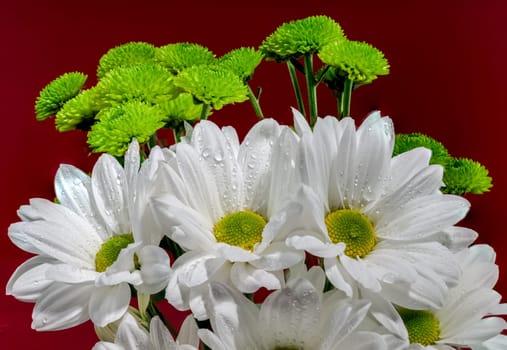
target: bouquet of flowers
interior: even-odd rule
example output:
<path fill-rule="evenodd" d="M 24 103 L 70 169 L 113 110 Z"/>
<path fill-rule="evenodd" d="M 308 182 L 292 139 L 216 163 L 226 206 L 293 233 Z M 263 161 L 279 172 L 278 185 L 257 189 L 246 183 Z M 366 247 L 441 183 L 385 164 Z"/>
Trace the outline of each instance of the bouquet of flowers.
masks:
<path fill-rule="evenodd" d="M 507 348 L 505 315 L 507 307 L 493 288 L 499 276 L 493 247 L 474 243 L 477 232 L 457 225 L 471 207 L 462 194 L 488 192 L 492 184 L 486 168 L 472 159 L 453 158 L 441 143 L 420 133 L 395 135 L 392 119 L 374 111 L 359 124 L 350 115 L 352 92 L 390 71 L 385 55 L 367 43 L 347 39 L 340 25 L 327 16 L 314 16 L 282 24 L 256 48 L 243 47 L 218 57 L 200 44 L 174 43 L 159 47 L 143 42 L 132 42 L 111 49 L 99 61 L 96 86 L 86 86 L 87 75 L 79 72 L 65 73 L 43 88 L 34 108 L 39 121 L 54 116 L 58 131 L 79 130 L 86 132 L 90 150 L 101 153 L 90 175 L 71 165 L 62 164 L 55 175 L 55 200 L 35 198 L 18 210 L 21 221 L 11 224 L 8 234 L 14 245 L 34 255 L 14 272 L 7 285 L 7 294 L 34 304 L 32 328 L 42 331 L 61 330 L 92 320 L 99 339 L 94 350 L 165 349 L 261 350 L 330 349 L 448 349 L 498 350 Z M 261 91 L 250 88 L 255 68 L 265 60 L 272 60 L 287 66 L 297 103 L 292 127 L 263 116 L 260 100 Z M 233 126 L 220 128 L 207 118 L 217 116 L 224 105 L 250 101 L 259 120 L 241 142 Z M 317 86 L 325 86 L 337 101 L 336 116 L 318 117 Z M 188 314 L 178 331 L 172 313 L 163 312 L 165 303 Z M 162 137 L 164 129 L 172 129 L 174 141 Z"/>

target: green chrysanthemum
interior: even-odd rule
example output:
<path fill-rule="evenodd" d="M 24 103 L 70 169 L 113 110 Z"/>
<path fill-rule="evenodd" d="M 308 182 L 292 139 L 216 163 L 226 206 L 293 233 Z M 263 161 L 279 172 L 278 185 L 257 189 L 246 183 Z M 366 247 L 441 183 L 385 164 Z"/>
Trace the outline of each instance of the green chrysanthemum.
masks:
<path fill-rule="evenodd" d="M 161 65 L 168 69 L 171 73 L 176 74 L 187 68 L 198 65 L 205 65 L 214 63 L 216 61 L 215 56 L 210 50 L 203 46 L 192 43 L 174 43 L 176 44 L 171 44 L 161 47 L 156 50 L 155 59 Z"/>
<path fill-rule="evenodd" d="M 263 58 L 262 54 L 254 49 L 246 47 L 242 47 L 231 51 L 221 57 L 218 61 L 219 66 L 232 71 L 237 75 L 244 81 L 250 80 L 255 70 L 261 62 Z"/>
<path fill-rule="evenodd" d="M 136 64 L 153 62 L 156 48 L 151 44 L 143 42 L 130 42 L 110 49 L 106 54 L 101 57 L 97 71 L 98 78 L 101 79 L 110 71 L 117 68 L 130 66 Z"/>
<path fill-rule="evenodd" d="M 395 138 L 395 144 L 393 154 L 395 156 L 418 147 L 424 147 L 430 149 L 432 153 L 430 164 L 439 164 L 445 167 L 452 159 L 444 145 L 432 138 L 422 134 L 418 133 L 414 133 L 410 134 L 397 134 Z"/>
<path fill-rule="evenodd" d="M 85 130 L 89 129 L 98 110 L 95 103 L 95 91 L 92 87 L 92 89 L 85 90 L 75 97 L 65 103 L 64 105 L 56 115 L 55 121 L 57 130 L 61 132 L 73 130 L 77 128 Z"/>
<path fill-rule="evenodd" d="M 217 110 L 221 109 L 224 105 L 237 102 L 242 102 L 248 99 L 248 91 L 246 86 L 236 74 L 229 70 L 223 69 L 216 67 L 204 66 L 202 65 L 189 68 L 183 71 L 175 77 L 173 81 L 174 85 L 193 95 L 198 100 L 208 105 Z"/>
<path fill-rule="evenodd" d="M 136 100 L 152 104 L 160 103 L 162 101 L 175 98 L 179 92 L 172 83 L 173 76 L 168 70 L 157 64 L 140 64 L 112 70 L 101 80 L 97 86 L 97 93 L 98 107 L 102 109 L 132 100 Z"/>
<path fill-rule="evenodd" d="M 335 71 L 337 75 L 341 75 L 345 76 L 357 85 L 366 84 L 376 79 L 378 75 L 385 75 L 389 73 L 389 65 L 382 52 L 365 42 L 351 41 L 331 42 L 322 48 L 318 54 L 319 58 L 326 64 L 337 68 Z"/>
<path fill-rule="evenodd" d="M 186 93 L 182 93 L 175 99 L 162 102 L 158 106 L 163 112 L 166 116 L 168 122 L 176 120 L 177 121 L 185 120 L 190 121 L 197 120 L 201 115 L 202 108 L 202 104 L 196 104 L 194 99 L 191 94 Z"/>
<path fill-rule="evenodd" d="M 443 179 L 446 186 L 442 190 L 443 192 L 451 194 L 461 195 L 466 193 L 481 194 L 489 191 L 492 186 L 492 178 L 488 176 L 488 171 L 484 166 L 477 162 L 466 158 L 461 158 L 457 159 L 453 159 L 446 168 L 445 170 Z"/>
<path fill-rule="evenodd" d="M 260 46 L 260 50 L 266 58 L 273 59 L 279 62 L 286 61 L 292 58 L 297 58 L 305 54 L 318 52 L 326 45 L 332 42 L 344 40 L 344 35 L 340 25 L 330 18 L 326 16 L 314 16 L 286 23 L 277 28 L 275 32 L 268 36 Z"/>
<path fill-rule="evenodd" d="M 94 152 L 105 152 L 115 156 L 123 156 L 126 151 L 131 140 L 135 137 L 140 144 L 147 142 L 151 136 L 155 134 L 157 130 L 164 126 L 165 114 L 158 108 L 139 101 L 130 101 L 123 104 L 119 105 L 102 112 L 100 120 L 92 126 L 91 130 L 88 134 L 88 143 Z"/>
<path fill-rule="evenodd" d="M 42 120 L 46 119 L 49 117 L 55 115 L 66 102 L 74 97 L 79 93 L 87 79 L 87 75 L 79 72 L 72 72 L 70 73 L 66 73 L 60 76 L 48 84 L 45 88 L 41 90 L 39 97 L 36 100 L 35 106 L 36 120 Z"/>

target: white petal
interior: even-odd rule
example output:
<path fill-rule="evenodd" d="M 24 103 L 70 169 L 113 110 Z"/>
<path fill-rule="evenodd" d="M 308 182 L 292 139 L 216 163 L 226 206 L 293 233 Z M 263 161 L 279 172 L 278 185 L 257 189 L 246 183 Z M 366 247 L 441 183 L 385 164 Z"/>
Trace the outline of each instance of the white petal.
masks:
<path fill-rule="evenodd" d="M 447 228 L 455 224 L 465 216 L 470 206 L 469 202 L 465 199 L 459 196 L 435 194 L 429 196 L 421 197 L 408 203 L 401 208 L 383 214 L 380 219 L 375 225 L 377 236 L 385 239 L 402 240 L 406 240 L 421 239 L 429 235 Z"/>
<path fill-rule="evenodd" d="M 157 246 L 144 246 L 137 254 L 141 268 L 141 275 L 143 284 L 136 288 L 143 293 L 154 294 L 164 289 L 167 285 L 171 273 L 169 256 L 167 254 L 163 249 Z"/>
<path fill-rule="evenodd" d="M 244 249 L 240 247 L 235 246 L 224 243 L 217 243 L 215 246 L 218 255 L 224 259 L 233 262 L 247 262 L 258 259 L 259 256 Z"/>
<path fill-rule="evenodd" d="M 310 127 L 308 123 L 305 118 L 300 111 L 294 108 L 291 108 L 293 115 L 294 122 L 294 126 L 296 131 L 299 135 L 302 135 L 306 133 L 310 133 L 312 132 Z"/>
<path fill-rule="evenodd" d="M 46 270 L 58 262 L 53 259 L 42 256 L 36 256 L 29 259 L 17 268 L 8 281 L 6 288 L 6 294 L 15 296 L 19 300 L 30 302 L 34 302 L 39 298 L 46 288 L 50 286 L 53 281 L 46 279 Z"/>
<path fill-rule="evenodd" d="M 428 166 L 431 158 L 431 150 L 421 147 L 419 147 L 400 154 L 392 158 L 391 163 L 391 176 L 390 180 L 386 185 L 386 192 L 393 192 L 400 188 L 405 187 L 405 184 L 413 178 L 418 173 L 423 169 Z"/>
<path fill-rule="evenodd" d="M 225 260 L 214 255 L 196 251 L 190 251 L 181 256 L 174 262 L 173 269 L 173 274 L 179 278 L 177 282 L 189 287 L 196 286 L 209 280 L 226 262 Z"/>
<path fill-rule="evenodd" d="M 332 284 L 338 289 L 342 291 L 349 297 L 353 296 L 353 291 L 351 283 L 347 280 L 351 278 L 346 276 L 345 276 L 340 267 L 340 263 L 336 257 L 330 258 L 325 258 L 324 261 L 325 272 L 327 277 Z"/>
<path fill-rule="evenodd" d="M 290 267 L 301 261 L 303 261 L 305 257 L 304 250 L 295 250 L 289 247 L 283 242 L 273 242 L 263 251 L 259 259 L 251 261 L 250 263 L 258 268 L 261 268 L 267 271 L 273 271 L 285 269 Z"/>
<path fill-rule="evenodd" d="M 128 188 L 134 193 L 130 193 L 132 199 L 135 197 L 135 191 L 134 191 L 138 173 L 140 166 L 140 155 L 139 144 L 135 138 L 131 142 L 126 153 L 125 154 L 125 158 L 124 165 Z"/>
<path fill-rule="evenodd" d="M 81 324 L 89 319 L 88 306 L 89 301 L 94 288 L 93 284 L 70 285 L 59 283 L 53 283 L 43 292 L 36 304 L 32 316 L 33 320 L 32 324 L 32 328 L 40 331 L 67 329 Z"/>
<path fill-rule="evenodd" d="M 63 225 L 55 222 L 41 221 L 35 221 L 31 222 L 20 222 L 10 225 L 8 234 L 12 241 L 21 248 L 34 253 L 43 253 L 63 262 L 91 270 L 95 268 L 94 260 L 96 252 L 99 250 L 101 242 L 92 234 L 88 235 L 92 229 L 88 232 L 80 230 L 80 227 Z M 36 247 L 36 251 L 27 250 L 32 246 Z"/>
<path fill-rule="evenodd" d="M 101 342 L 103 341 L 96 343 L 92 349 L 93 350 L 127 350 L 123 348 L 122 346 L 116 344 L 107 342 Z"/>
<path fill-rule="evenodd" d="M 366 350 L 395 350 L 391 348 L 388 348 L 381 336 L 381 335 L 371 332 L 356 332 L 345 339 L 345 340 L 335 347 L 330 349 L 343 349 Z"/>
<path fill-rule="evenodd" d="M 341 255 L 340 260 L 344 268 L 351 276 L 354 279 L 365 288 L 373 291 L 374 292 L 380 292 L 381 286 L 375 275 L 371 271 L 365 264 L 363 260 L 359 258 L 355 259 L 350 258 L 346 255 Z"/>
<path fill-rule="evenodd" d="M 109 231 L 118 234 L 130 233 L 132 232 L 129 216 L 129 202 L 130 198 L 127 185 L 127 181 L 125 171 L 115 158 L 107 154 L 103 154 L 99 159 L 93 168 L 91 180 L 93 197 L 99 213 L 108 227 Z"/>
<path fill-rule="evenodd" d="M 216 350 L 232 350 L 236 348 L 234 348 L 226 347 L 226 346 L 218 336 L 214 333 L 207 329 L 198 329 L 198 334 L 200 338 L 203 342 L 205 344 L 211 349 Z"/>
<path fill-rule="evenodd" d="M 199 158 L 202 157 L 192 146 L 184 144 L 178 144 L 176 154 L 178 169 L 186 188 L 191 189 L 188 198 L 190 206 L 206 218 L 208 222 L 215 222 L 224 215 L 222 208 L 217 186 L 214 181 L 206 180 L 212 176 Z"/>
<path fill-rule="evenodd" d="M 55 192 L 60 203 L 64 206 L 72 210 L 80 216 L 86 218 L 104 241 L 108 236 L 105 230 L 105 224 L 95 207 L 91 193 L 91 180 L 89 176 L 74 166 L 64 164 L 59 167 L 55 177 Z"/>
<path fill-rule="evenodd" d="M 314 286 L 308 281 L 303 279 L 291 280 L 286 288 L 275 292 L 268 296 L 262 305 L 260 311 L 258 325 L 260 333 L 265 340 L 263 342 L 269 348 L 274 348 L 278 346 L 289 345 L 299 348 L 304 346 L 310 348 L 318 344 L 321 336 L 318 331 L 318 327 L 320 319 L 321 292 L 316 290 Z"/>
<path fill-rule="evenodd" d="M 184 320 L 182 324 L 178 335 L 177 340 L 179 344 L 188 344 L 198 348 L 199 344 L 199 339 L 197 335 L 198 328 L 196 323 L 192 315 L 188 315 Z"/>
<path fill-rule="evenodd" d="M 238 161 L 241 167 L 241 171 L 243 175 L 244 187 L 245 206 L 255 211 L 258 211 L 265 206 L 266 195 L 264 195 L 269 189 L 268 177 L 270 169 L 270 162 L 275 142 L 280 133 L 280 127 L 277 122 L 271 119 L 265 119 L 255 124 L 246 136 L 240 147 L 238 155 Z"/>
<path fill-rule="evenodd" d="M 343 254 L 345 248 L 345 244 L 341 242 L 336 244 L 329 242 L 323 242 L 317 238 L 309 235 L 305 236 L 294 235 L 294 236 L 287 238 L 286 243 L 289 247 L 304 250 L 315 256 L 320 257 L 328 258 L 335 257 L 339 256 Z"/>
<path fill-rule="evenodd" d="M 333 310 L 330 318 L 325 324 L 324 329 L 322 329 L 323 338 L 322 341 L 322 349 L 333 349 L 334 344 L 339 344 L 345 337 L 355 330 L 355 329 L 364 318 L 370 305 L 369 301 L 361 300 L 346 299 L 333 306 Z"/>
<path fill-rule="evenodd" d="M 214 246 L 216 240 L 212 233 L 213 223 L 199 212 L 181 202 L 175 197 L 171 195 L 162 195 L 164 196 L 154 197 L 152 202 L 154 215 L 156 219 L 161 227 L 171 227 L 172 231 L 167 235 L 186 250 L 198 250 L 205 251 Z"/>
<path fill-rule="evenodd" d="M 196 152 L 199 156 L 202 164 L 207 170 L 209 182 L 215 184 L 218 194 L 218 198 L 222 199 L 217 204 L 221 206 L 221 211 L 216 211 L 214 218 L 220 218 L 225 213 L 237 211 L 238 207 L 242 207 L 243 190 L 241 181 L 242 175 L 240 167 L 231 147 L 229 147 L 224 135 L 217 125 L 207 120 L 202 120 L 194 129 L 191 142 Z"/>
<path fill-rule="evenodd" d="M 501 318 L 497 317 L 489 317 L 484 319 L 483 319 L 472 327 L 473 328 L 468 328 L 457 334 L 451 337 L 444 340 L 448 343 L 462 344 L 464 345 L 481 343 L 491 338 L 500 334 L 503 330 L 507 328 L 507 322 Z"/>
<path fill-rule="evenodd" d="M 123 283 L 118 285 L 95 288 L 91 297 L 89 307 L 89 311 L 90 317 L 95 325 L 102 327 L 121 318 L 124 315 L 128 308 L 131 296 L 129 287 L 127 283 Z"/>
<path fill-rule="evenodd" d="M 56 264 L 46 269 L 46 278 L 53 281 L 69 283 L 69 284 L 86 282 L 90 282 L 95 280 L 99 274 L 99 273 L 93 270 L 85 269 L 80 268 L 75 266 L 63 264 Z"/>
<path fill-rule="evenodd" d="M 176 343 L 166 327 L 157 315 L 156 316 L 151 319 L 150 324 L 150 338 L 155 350 L 161 350 L 177 348 Z M 193 317 L 190 314 L 189 317 Z"/>
<path fill-rule="evenodd" d="M 150 349 L 150 341 L 148 333 L 141 327 L 137 323 L 133 316 L 128 313 L 126 313 L 121 322 L 116 335 L 115 339 L 115 343 L 121 345 L 124 349 L 133 350 L 139 350 Z"/>
<path fill-rule="evenodd" d="M 231 280 L 236 287 L 243 293 L 255 293 L 259 288 L 263 287 L 269 290 L 282 288 L 282 275 L 266 271 L 262 269 L 258 269 L 247 263 L 238 262 L 233 264 L 231 271 Z"/>

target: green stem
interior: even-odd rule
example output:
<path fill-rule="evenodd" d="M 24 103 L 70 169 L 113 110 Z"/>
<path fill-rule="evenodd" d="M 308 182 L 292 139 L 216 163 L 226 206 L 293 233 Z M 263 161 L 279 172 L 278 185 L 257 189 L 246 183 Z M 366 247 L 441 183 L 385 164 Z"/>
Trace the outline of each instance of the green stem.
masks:
<path fill-rule="evenodd" d="M 168 321 L 163 314 L 152 301 L 151 301 L 148 306 L 147 310 L 151 317 L 158 316 L 167 328 L 175 340 L 177 338 L 178 332 L 174 326 L 169 322 Z"/>
<path fill-rule="evenodd" d="M 211 109 L 211 106 L 209 104 L 203 103 L 202 108 L 200 119 L 202 120 L 206 120 Z"/>
<path fill-rule="evenodd" d="M 304 59 L 305 65 L 304 64 L 307 89 L 308 96 L 309 114 L 310 126 L 313 127 L 316 122 L 318 113 L 317 106 L 317 96 L 316 92 L 317 84 L 316 85 L 313 69 L 313 56 L 310 52 L 304 55 Z"/>
<path fill-rule="evenodd" d="M 247 82 L 246 84 L 248 91 L 248 96 L 252 105 L 253 109 L 254 109 L 255 113 L 259 119 L 263 119 L 264 117 L 263 113 L 260 106 L 258 98 L 255 96 L 251 88 Z"/>
<path fill-rule="evenodd" d="M 353 81 L 347 78 L 346 78 L 344 82 L 344 89 L 342 93 L 341 92 L 340 103 L 340 114 L 341 118 L 350 116 L 351 96 L 352 95 Z"/>
<path fill-rule="evenodd" d="M 287 65 L 289 73 L 294 90 L 294 91 L 296 98 L 299 111 L 304 115 L 306 115 L 301 91 L 297 77 L 295 68 L 292 62 L 291 61 L 287 61 Z"/>

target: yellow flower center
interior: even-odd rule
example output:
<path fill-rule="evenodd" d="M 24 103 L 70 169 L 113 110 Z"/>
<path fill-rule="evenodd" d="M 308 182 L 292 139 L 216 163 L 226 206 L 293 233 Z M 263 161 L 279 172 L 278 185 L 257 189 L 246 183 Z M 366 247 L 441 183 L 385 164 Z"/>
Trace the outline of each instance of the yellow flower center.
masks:
<path fill-rule="evenodd" d="M 97 272 L 103 272 L 116 261 L 118 257 L 121 250 L 126 247 L 131 243 L 134 243 L 133 235 L 129 233 L 112 237 L 102 244 L 100 249 L 97 253 L 95 259 L 95 266 Z"/>
<path fill-rule="evenodd" d="M 427 346 L 434 344 L 439 339 L 440 335 L 439 321 L 431 311 L 421 310 L 410 310 L 401 308 L 398 310 L 407 329 L 410 343 L 415 343 Z"/>
<path fill-rule="evenodd" d="M 229 214 L 221 218 L 214 226 L 213 231 L 217 241 L 240 247 L 248 251 L 254 251 L 254 246 L 262 240 L 262 233 L 266 223 L 265 219 L 258 214 L 250 211 L 241 211 Z"/>
<path fill-rule="evenodd" d="M 356 210 L 348 209 L 339 209 L 329 213 L 325 219 L 325 223 L 328 230 L 329 237 L 333 243 L 337 243 L 342 242 L 346 244 L 345 254 L 350 257 L 354 258 L 359 257 L 363 257 L 373 250 L 376 243 L 375 231 L 372 223 L 365 215 Z"/>

